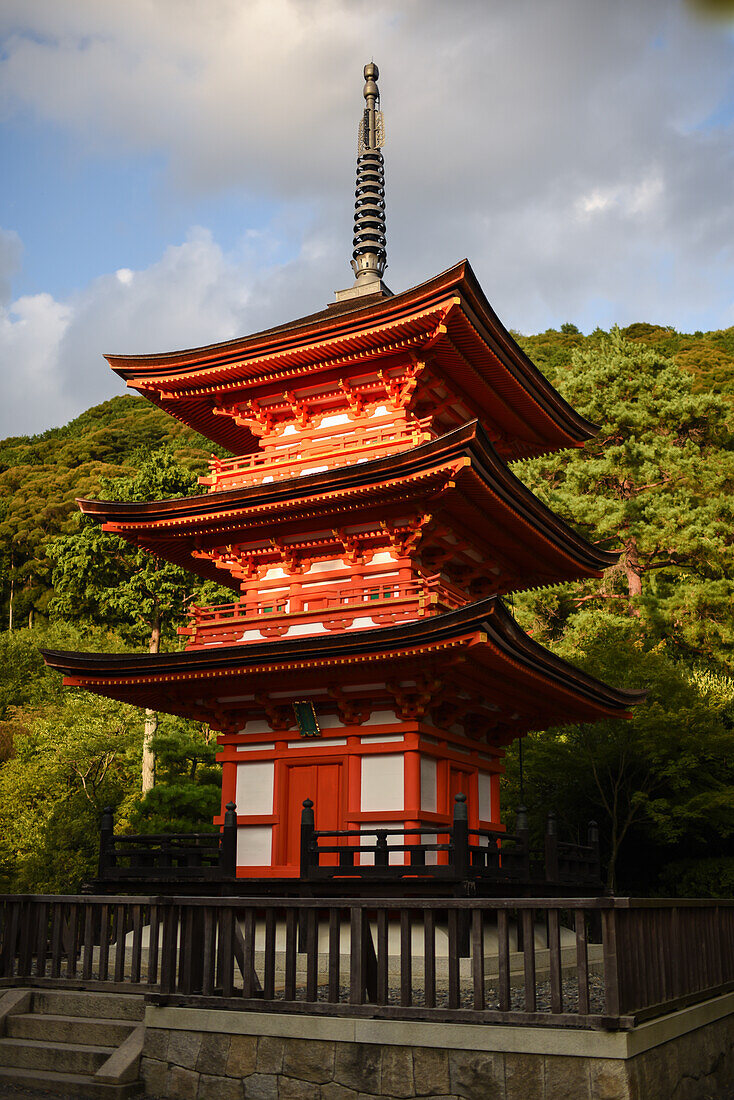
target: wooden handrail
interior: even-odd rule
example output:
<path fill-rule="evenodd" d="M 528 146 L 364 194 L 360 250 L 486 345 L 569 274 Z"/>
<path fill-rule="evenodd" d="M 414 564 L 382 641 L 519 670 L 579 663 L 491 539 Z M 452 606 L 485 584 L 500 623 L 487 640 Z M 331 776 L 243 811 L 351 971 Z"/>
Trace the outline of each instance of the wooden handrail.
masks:
<path fill-rule="evenodd" d="M 543 1026 L 624 1028 L 734 988 L 734 902 L 620 898 L 425 898 L 203 897 L 0 895 L 0 979 L 5 985 L 143 991 L 153 1002 L 276 1012 L 400 1018 Z M 389 975 L 395 970 L 412 974 L 412 981 L 393 991 Z M 601 972 L 593 983 L 589 976 L 592 965 Z M 392 921 L 401 935 L 387 935 Z M 519 987 L 511 978 L 525 976 Z M 539 943 L 539 928 L 548 933 Z"/>
<path fill-rule="evenodd" d="M 236 872 L 236 838 L 237 824 L 236 805 L 231 801 L 227 804 L 222 830 L 210 833 L 168 834 L 127 834 L 115 835 L 113 813 L 110 807 L 105 808 L 101 819 L 98 876 L 101 881 L 113 881 L 132 878 L 139 879 L 160 877 L 161 873 L 170 870 L 200 871 L 203 878 L 235 878 Z"/>

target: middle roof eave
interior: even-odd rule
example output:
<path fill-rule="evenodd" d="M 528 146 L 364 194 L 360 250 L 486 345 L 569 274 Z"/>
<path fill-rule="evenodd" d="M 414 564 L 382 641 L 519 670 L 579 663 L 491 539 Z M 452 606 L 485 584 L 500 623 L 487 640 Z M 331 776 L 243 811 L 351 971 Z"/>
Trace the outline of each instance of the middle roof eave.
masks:
<path fill-rule="evenodd" d="M 393 455 L 301 477 L 189 497 L 146 503 L 112 502 L 79 500 L 80 510 L 100 523 L 113 524 L 119 534 L 147 544 L 161 542 L 180 537 L 217 533 L 217 529 L 237 516 L 252 526 L 257 513 L 275 518 L 285 509 L 295 511 L 296 505 L 336 510 L 340 502 L 357 491 L 366 506 L 371 496 L 378 497 L 397 485 L 412 496 L 421 491 L 414 480 L 454 466 L 460 478 L 467 474 L 458 466 L 464 458 L 476 485 L 490 493 L 497 507 L 524 529 L 527 537 L 538 539 L 575 563 L 583 574 L 597 574 L 617 562 L 619 555 L 593 546 L 547 507 L 507 468 L 476 421 L 437 439 Z M 405 488 L 405 479 L 412 479 L 413 485 Z M 233 541 L 231 533 L 223 542 Z"/>

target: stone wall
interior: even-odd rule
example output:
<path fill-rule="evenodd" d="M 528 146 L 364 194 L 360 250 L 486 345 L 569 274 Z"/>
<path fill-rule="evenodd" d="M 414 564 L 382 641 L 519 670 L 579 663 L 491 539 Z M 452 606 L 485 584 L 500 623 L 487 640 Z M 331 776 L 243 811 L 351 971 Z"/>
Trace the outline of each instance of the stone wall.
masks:
<path fill-rule="evenodd" d="M 352 1100 L 432 1098 L 439 1100 L 715 1100 L 734 1095 L 734 1031 L 732 1014 L 706 1020 L 699 1026 L 682 1026 L 678 1013 L 626 1033 L 577 1032 L 552 1029 L 362 1021 L 386 1029 L 382 1041 L 346 1041 L 340 1038 L 297 1038 L 292 1032 L 299 1027 L 328 1035 L 330 1023 L 341 1034 L 348 1021 L 234 1013 L 202 1013 L 202 1030 L 192 1028 L 192 1010 L 149 1009 L 142 1069 L 147 1097 L 159 1100 Z M 479 1034 L 482 1046 L 506 1049 L 468 1049 L 465 1043 Z M 246 1015 L 260 1034 L 241 1034 Z M 225 1017 L 232 1017 L 232 1029 L 221 1030 Z M 400 1044 L 400 1032 L 418 1041 Z M 287 1034 L 267 1034 L 268 1029 Z M 443 1032 L 445 1043 L 436 1042 Z"/>

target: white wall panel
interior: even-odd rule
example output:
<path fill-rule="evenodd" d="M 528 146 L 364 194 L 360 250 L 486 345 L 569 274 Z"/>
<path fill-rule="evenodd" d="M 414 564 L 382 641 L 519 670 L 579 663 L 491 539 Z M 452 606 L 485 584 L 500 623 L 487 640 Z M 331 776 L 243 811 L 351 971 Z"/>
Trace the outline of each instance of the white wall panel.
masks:
<path fill-rule="evenodd" d="M 420 806 L 423 811 L 437 812 L 437 762 L 435 758 L 421 755 L 420 766 L 420 775 L 421 791 Z"/>
<path fill-rule="evenodd" d="M 273 814 L 274 773 L 274 763 L 270 761 L 257 762 L 237 764 L 236 801 L 238 814 L 242 815 L 263 814 Z"/>
<path fill-rule="evenodd" d="M 237 837 L 237 866 L 270 866 L 272 862 L 272 826 L 258 826 L 238 826 Z"/>
<path fill-rule="evenodd" d="M 483 772 L 479 772 L 478 777 L 479 818 L 483 820 L 492 821 L 491 785 L 491 775 Z"/>
<path fill-rule="evenodd" d="M 389 810 L 400 811 L 404 808 L 404 763 L 402 755 L 394 754 L 377 754 L 362 756 L 361 793 L 361 811 L 366 812 Z"/>

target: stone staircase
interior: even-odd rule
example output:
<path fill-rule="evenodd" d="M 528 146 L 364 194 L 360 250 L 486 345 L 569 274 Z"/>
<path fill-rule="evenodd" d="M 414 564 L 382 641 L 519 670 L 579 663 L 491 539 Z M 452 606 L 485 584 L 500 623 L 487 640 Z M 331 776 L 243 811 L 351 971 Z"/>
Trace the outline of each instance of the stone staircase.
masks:
<path fill-rule="evenodd" d="M 14 1085 L 74 1097 L 95 1097 L 121 1100 L 142 1095 L 143 1087 L 139 1073 L 144 1034 L 144 1004 L 142 996 L 78 991 L 14 989 L 0 994 L 0 1097 L 4 1086 Z"/>

